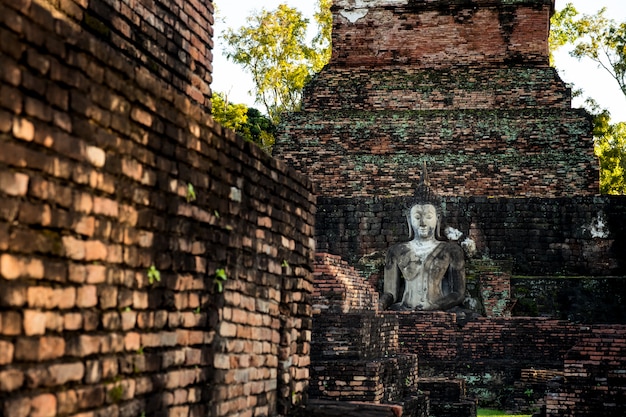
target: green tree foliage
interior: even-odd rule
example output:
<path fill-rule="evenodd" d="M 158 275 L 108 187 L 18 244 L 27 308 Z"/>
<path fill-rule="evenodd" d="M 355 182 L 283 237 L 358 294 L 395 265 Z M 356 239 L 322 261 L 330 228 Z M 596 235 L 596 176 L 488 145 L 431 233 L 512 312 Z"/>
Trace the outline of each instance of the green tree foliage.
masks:
<path fill-rule="evenodd" d="M 626 22 L 618 23 L 605 16 L 606 9 L 602 8 L 596 14 L 579 16 L 578 12 L 570 2 L 565 8 L 555 13 L 551 20 L 551 31 L 549 41 L 552 63 L 552 53 L 557 49 L 566 45 L 572 45 L 571 55 L 579 59 L 588 58 L 597 63 L 599 67 L 608 72 L 617 83 L 622 93 L 626 99 Z M 594 116 L 594 128 L 595 152 L 599 159 L 600 165 L 600 192 L 604 194 L 626 194 L 626 123 L 622 122 L 612 124 L 610 120 L 610 113 L 606 110 L 602 110 L 593 99 L 587 99 L 586 104 L 587 109 Z"/>
<path fill-rule="evenodd" d="M 330 61 L 332 50 L 332 13 L 330 9 L 332 5 L 332 0 L 319 0 L 317 10 L 314 16 L 319 28 L 318 33 L 314 39 L 313 45 L 317 52 L 314 56 L 313 68 L 313 72 L 317 73 Z"/>
<path fill-rule="evenodd" d="M 309 22 L 299 11 L 282 4 L 276 10 L 268 11 L 264 9 L 247 19 L 248 25 L 235 30 L 229 28 L 223 37 L 228 46 L 227 57 L 242 66 L 252 75 L 255 86 L 254 90 L 256 101 L 263 105 L 270 119 L 274 124 L 278 123 L 280 114 L 285 111 L 294 111 L 299 109 L 303 87 L 314 73 L 320 70 L 329 59 L 330 51 L 330 0 L 319 0 L 320 11 L 316 15 L 316 19 L 321 25 L 322 30 L 310 46 L 307 42 L 306 35 Z"/>
<path fill-rule="evenodd" d="M 269 154 L 274 143 L 275 127 L 269 119 L 258 110 L 254 108 L 249 108 L 244 104 L 235 104 L 229 103 L 224 94 L 214 92 L 211 99 L 212 103 L 212 112 L 214 119 L 223 126 L 231 129 L 247 140 L 256 143 Z"/>
<path fill-rule="evenodd" d="M 238 132 L 247 122 L 247 113 L 248 109 L 246 105 L 242 104 L 232 104 L 228 102 L 227 98 L 224 94 L 217 92 L 213 92 L 211 99 L 212 107 L 212 113 L 215 120 L 225 127 Z"/>
<path fill-rule="evenodd" d="M 276 127 L 269 118 L 264 115 L 258 110 L 254 108 L 248 108 L 247 113 L 247 122 L 243 125 L 238 133 L 248 140 L 256 143 L 267 152 L 271 154 L 272 148 L 274 144 L 275 140 Z"/>
<path fill-rule="evenodd" d="M 600 164 L 600 192 L 603 194 L 626 194 L 626 123 L 622 122 L 610 124 L 610 114 L 606 109 L 594 115 L 594 142 L 595 154 L 598 156 Z"/>
<path fill-rule="evenodd" d="M 568 3 L 563 10 L 556 12 L 551 21 L 552 27 L 550 40 L 551 51 L 566 44 L 572 44 L 574 48 L 570 54 L 579 59 L 588 58 L 597 63 L 599 67 L 608 72 L 617 82 L 622 92 L 626 97 L 626 22 L 619 23 L 605 16 L 606 8 L 600 9 L 596 14 L 580 16 L 572 4 Z"/>
<path fill-rule="evenodd" d="M 549 37 L 550 64 L 554 66 L 554 60 L 553 53 L 559 48 L 568 44 L 573 44 L 578 37 L 578 32 L 575 28 L 573 22 L 575 17 L 578 13 L 572 4 L 568 2 L 564 9 L 555 11 L 551 19 L 551 25 Z"/>

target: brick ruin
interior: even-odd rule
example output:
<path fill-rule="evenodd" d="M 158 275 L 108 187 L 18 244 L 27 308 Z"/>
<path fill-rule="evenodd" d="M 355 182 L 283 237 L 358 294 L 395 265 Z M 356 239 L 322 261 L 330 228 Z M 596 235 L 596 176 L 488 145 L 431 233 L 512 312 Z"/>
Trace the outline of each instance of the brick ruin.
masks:
<path fill-rule="evenodd" d="M 273 158 L 214 123 L 210 115 L 212 1 L 136 0 L 85 1 L 1 0 L 0 5 L 0 415 L 4 417 L 274 416 L 288 414 L 382 416 L 473 415 L 477 393 L 483 404 L 497 403 L 501 391 L 510 389 L 510 408 L 524 410 L 543 400 L 548 415 L 569 416 L 573 406 L 583 415 L 616 415 L 624 405 L 624 326 L 611 322 L 620 300 L 596 324 L 580 324 L 558 318 L 509 317 L 523 298 L 525 311 L 548 315 L 563 306 L 535 295 L 563 290 L 561 273 L 594 278 L 588 290 L 623 295 L 625 231 L 623 198 L 594 197 L 598 175 L 590 148 L 590 119 L 582 112 L 570 109 L 569 92 L 547 64 L 545 40 L 551 1 L 525 0 L 423 1 L 403 0 L 335 1 L 334 60 L 308 88 L 303 112 L 289 116 L 276 151 L 287 163 Z M 478 255 L 469 262 L 472 290 L 491 316 L 468 322 L 450 313 L 392 314 L 375 311 L 382 252 L 406 233 L 397 206 L 410 191 L 425 159 L 439 192 L 445 195 L 447 223 L 475 241 Z"/>
<path fill-rule="evenodd" d="M 410 194 L 421 172 L 422 161 L 428 163 L 432 182 L 441 194 L 460 196 L 480 195 L 496 197 L 594 195 L 598 189 L 598 169 L 592 146 L 591 121 L 584 111 L 571 109 L 570 91 L 548 64 L 547 40 L 553 0 L 475 1 L 341 0 L 333 4 L 333 54 L 330 64 L 307 85 L 301 111 L 285 117 L 282 133 L 277 136 L 275 154 L 309 176 L 318 186 L 320 195 L 338 197 L 386 197 Z"/>
<path fill-rule="evenodd" d="M 547 416 L 620 415 L 626 404 L 625 354 L 626 198 L 598 195 L 598 168 L 593 149 L 591 117 L 583 110 L 571 108 L 571 92 L 548 63 L 549 21 L 554 5 L 552 0 L 480 0 L 430 1 L 394 0 L 336 0 L 333 6 L 333 53 L 331 61 L 306 87 L 301 111 L 286 115 L 276 140 L 275 155 L 311 178 L 317 192 L 316 236 L 317 246 L 310 397 L 314 415 L 337 415 L 348 407 L 340 400 L 370 401 L 381 405 L 393 400 L 411 415 L 473 415 L 463 401 L 473 398 L 482 405 L 529 413 L 541 409 Z M 377 302 L 371 288 L 380 291 L 386 248 L 409 238 L 402 208 L 419 180 L 423 161 L 427 163 L 432 186 L 443 198 L 444 238 L 472 245 L 466 263 L 469 281 L 466 305 L 484 314 L 474 320 L 452 313 L 383 313 L 360 308 Z M 416 352 L 418 364 L 406 359 L 393 371 L 419 377 L 400 390 L 389 371 L 371 367 Z M 386 387 L 393 393 L 404 391 L 392 400 L 385 398 Z M 370 415 L 387 415 L 377 409 Z"/>
<path fill-rule="evenodd" d="M 303 400 L 308 379 L 311 324 L 309 295 L 312 289 L 314 202 L 310 180 L 213 122 L 209 112 L 213 4 L 209 1 L 74 1 L 4 0 L 0 2 L 0 417 L 68 416 L 93 417 L 279 415 Z"/>

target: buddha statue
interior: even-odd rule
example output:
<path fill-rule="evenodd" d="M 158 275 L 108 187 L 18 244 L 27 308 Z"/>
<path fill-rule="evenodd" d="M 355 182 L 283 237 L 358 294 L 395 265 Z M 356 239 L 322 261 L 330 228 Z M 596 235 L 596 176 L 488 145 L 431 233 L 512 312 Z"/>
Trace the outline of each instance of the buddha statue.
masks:
<path fill-rule="evenodd" d="M 440 203 L 436 195 L 431 191 L 425 168 L 424 173 L 411 203 L 405 212 L 411 240 L 407 242 L 393 245 L 387 251 L 384 273 L 384 289 L 380 301 L 380 308 L 402 311 L 407 310 L 447 310 L 462 303 L 465 296 L 466 280 L 464 266 L 464 252 L 458 244 L 438 240 L 441 216 L 438 210 Z"/>

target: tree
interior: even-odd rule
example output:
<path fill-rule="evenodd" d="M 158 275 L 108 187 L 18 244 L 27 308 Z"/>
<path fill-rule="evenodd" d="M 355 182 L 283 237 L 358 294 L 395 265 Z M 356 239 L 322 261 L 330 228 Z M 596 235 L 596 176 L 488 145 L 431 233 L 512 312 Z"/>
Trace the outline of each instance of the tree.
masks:
<path fill-rule="evenodd" d="M 247 122 L 247 113 L 248 109 L 246 105 L 242 104 L 233 104 L 229 103 L 225 94 L 217 92 L 213 92 L 211 99 L 212 107 L 212 114 L 215 120 L 219 122 L 223 126 L 231 129 L 238 132 Z"/>
<path fill-rule="evenodd" d="M 278 123 L 280 114 L 285 111 L 294 111 L 299 109 L 303 87 L 315 72 L 320 70 L 330 57 L 330 6 L 331 0 L 319 0 L 320 9 L 315 18 L 321 25 L 322 29 L 311 45 L 307 45 L 306 34 L 309 21 L 298 11 L 283 4 L 273 11 L 262 10 L 257 14 L 247 17 L 248 26 L 241 27 L 236 31 L 229 28 L 223 37 L 228 46 L 227 57 L 236 63 L 240 64 L 252 75 L 255 86 L 255 100 L 264 106 L 270 119 L 274 124 Z"/>
<path fill-rule="evenodd" d="M 318 0 L 318 9 L 314 16 L 319 28 L 318 33 L 314 39 L 313 45 L 317 52 L 314 56 L 313 72 L 317 73 L 330 61 L 332 50 L 332 13 L 330 9 L 332 5 L 332 0 Z"/>
<path fill-rule="evenodd" d="M 261 148 L 270 153 L 274 143 L 275 127 L 269 119 L 258 110 L 253 108 L 249 108 L 244 104 L 235 104 L 229 103 L 224 93 L 214 92 L 211 99 L 212 103 L 212 113 L 215 120 L 225 127 L 233 130 L 245 139 L 258 144 Z"/>
<path fill-rule="evenodd" d="M 594 114 L 592 111 L 594 118 L 594 148 L 596 156 L 598 156 L 600 164 L 600 192 L 603 194 L 626 194 L 626 123 L 622 122 L 610 124 L 610 113 L 606 110 L 602 110 Z"/>
<path fill-rule="evenodd" d="M 551 30 L 549 39 L 551 62 L 552 64 L 552 53 L 557 49 L 568 44 L 574 46 L 571 55 L 579 59 L 588 58 L 597 63 L 599 67 L 608 72 L 616 81 L 622 93 L 626 99 L 626 23 L 618 23 L 604 16 L 607 9 L 603 8 L 593 15 L 583 15 L 578 18 L 578 12 L 569 2 L 564 9 L 555 13 L 551 20 Z M 594 150 L 599 159 L 600 167 L 600 192 L 604 194 L 626 194 L 626 122 L 611 124 L 609 111 L 601 109 L 593 99 L 587 98 L 586 107 L 594 119 Z"/>
<path fill-rule="evenodd" d="M 555 13 L 551 20 L 550 47 L 551 52 L 567 44 L 571 44 L 574 48 L 569 54 L 579 59 L 588 58 L 596 62 L 598 66 L 610 74 L 617 82 L 622 92 L 626 98 L 626 22 L 618 23 L 605 16 L 606 8 L 602 8 L 595 15 L 583 15 L 578 18 L 578 12 L 570 2 L 564 9 Z"/>
<path fill-rule="evenodd" d="M 248 108 L 247 113 L 247 122 L 243 125 L 238 133 L 248 140 L 258 144 L 263 149 L 268 153 L 271 154 L 275 139 L 276 127 L 269 118 L 265 116 L 258 110 L 254 108 Z"/>

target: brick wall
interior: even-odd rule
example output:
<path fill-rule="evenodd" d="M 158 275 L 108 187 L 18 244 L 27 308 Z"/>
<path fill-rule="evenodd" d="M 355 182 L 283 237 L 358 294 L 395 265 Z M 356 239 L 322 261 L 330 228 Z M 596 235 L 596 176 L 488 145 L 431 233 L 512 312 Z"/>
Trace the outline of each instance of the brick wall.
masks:
<path fill-rule="evenodd" d="M 566 321 L 542 318 L 482 318 L 461 322 L 454 313 L 438 312 L 423 312 L 391 313 L 398 316 L 399 322 L 399 344 L 402 351 L 418 353 L 421 377 L 438 377 L 461 378 L 466 381 L 470 395 L 476 397 L 482 406 L 512 407 L 511 389 L 519 379 L 523 369 L 537 369 L 562 370 L 565 354 L 581 340 L 590 335 L 590 328 Z M 616 331 L 622 327 L 615 326 Z"/>
<path fill-rule="evenodd" d="M 313 78 L 305 88 L 302 109 L 308 112 L 327 110 L 367 110 L 371 111 L 390 110 L 423 110 L 490 109 L 496 107 L 500 109 L 526 109 L 536 107 L 544 107 L 566 109 L 571 108 L 571 91 L 560 80 L 554 68 L 536 67 L 479 67 L 465 66 L 440 69 L 408 67 L 394 65 L 383 69 L 371 67 L 346 68 L 331 66 Z"/>
<path fill-rule="evenodd" d="M 446 195 L 526 197 L 554 197 L 597 194 L 599 173 L 593 146 L 591 117 L 583 110 L 571 110 L 571 93 L 547 60 L 549 19 L 552 8 L 552 0 L 480 1 L 432 1 L 426 2 L 377 0 L 365 3 L 343 0 L 334 4 L 333 59 L 305 88 L 302 110 L 285 116 L 278 130 L 274 153 L 311 178 L 322 195 L 337 197 L 381 197 L 410 195 L 419 179 L 424 161 L 429 165 L 432 180 Z"/>
<path fill-rule="evenodd" d="M 546 416 L 594 416 L 601 415 L 613 417 L 622 416 L 626 405 L 626 328 L 622 327 L 617 328 L 613 327 L 601 327 L 594 329 L 593 334 L 580 341 L 565 357 L 563 377 L 559 380 L 550 383 L 549 393 L 546 398 Z"/>
<path fill-rule="evenodd" d="M 623 214 L 626 209 L 626 198 L 618 196 L 597 197 L 545 198 L 518 199 L 512 198 L 444 197 L 442 207 L 442 235 L 447 225 L 462 232 L 460 242 L 470 237 L 476 244 L 478 258 L 485 256 L 495 260 L 511 260 L 512 275 L 536 276 L 557 275 L 601 276 L 623 276 L 626 272 L 623 255 L 626 251 L 626 224 Z M 403 210 L 409 200 L 403 197 L 389 198 L 343 198 L 319 197 L 316 218 L 317 250 L 340 256 L 354 266 L 371 258 L 377 260 L 391 244 L 408 240 L 408 229 Z"/>
<path fill-rule="evenodd" d="M 212 2 L 56 2 L 5 0 L 0 3 L 0 408 L 2 416 L 124 416 L 277 415 L 301 400 L 307 383 L 311 320 L 314 204 L 310 181 L 214 123 L 208 112 Z M 215 281 L 220 268 L 227 278 L 221 292 Z"/>
<path fill-rule="evenodd" d="M 339 256 L 322 253 L 317 253 L 316 258 L 314 278 L 314 290 L 312 300 L 312 305 L 314 312 L 327 311 L 333 313 L 339 313 L 376 310 L 378 305 L 378 294 L 374 289 L 358 272 L 354 267 L 350 267 L 347 262 L 342 260 Z"/>
<path fill-rule="evenodd" d="M 377 65 L 394 63 L 411 64 L 422 67 L 445 67 L 453 64 L 534 62 L 548 66 L 548 51 L 546 41 L 548 34 L 553 0 L 526 0 L 504 1 L 481 0 L 475 1 L 463 0 L 449 1 L 439 0 L 424 2 L 379 0 L 364 2 L 341 0 L 334 3 L 333 45 L 340 46 L 334 49 L 331 64 L 342 66 Z"/>

